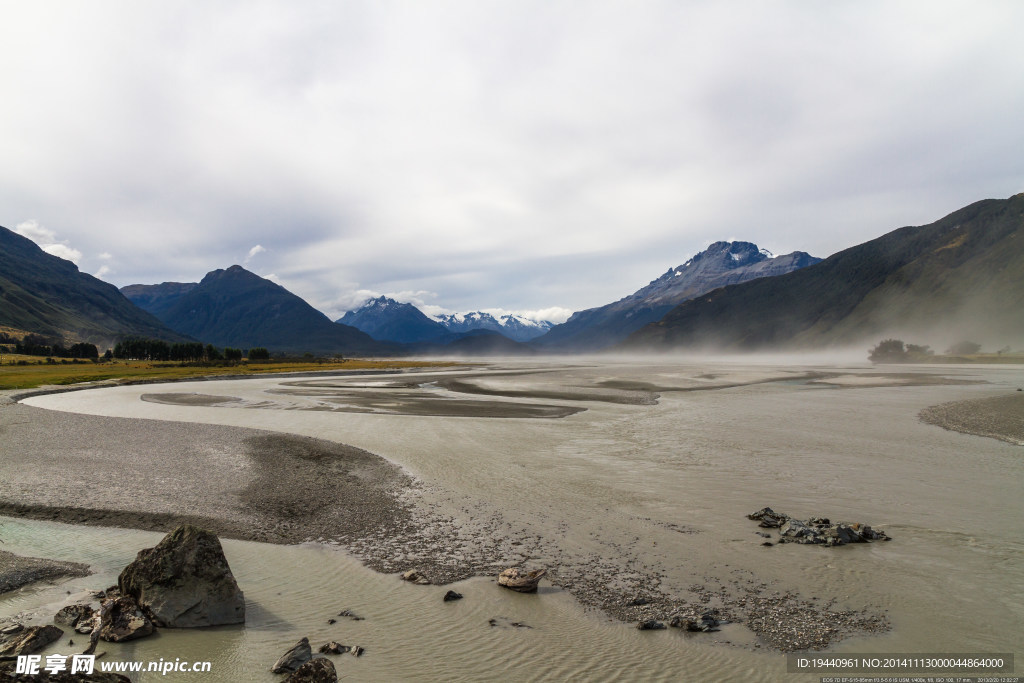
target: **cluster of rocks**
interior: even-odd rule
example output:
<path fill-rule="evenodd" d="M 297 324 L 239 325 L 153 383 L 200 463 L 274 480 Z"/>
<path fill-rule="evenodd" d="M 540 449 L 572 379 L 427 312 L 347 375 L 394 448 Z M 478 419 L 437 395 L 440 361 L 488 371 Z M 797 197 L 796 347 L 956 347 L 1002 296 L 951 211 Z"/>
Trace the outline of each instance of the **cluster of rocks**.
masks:
<path fill-rule="evenodd" d="M 831 522 L 828 518 L 814 517 L 804 520 L 799 520 L 782 513 L 777 513 L 768 506 L 748 515 L 748 519 L 758 521 L 761 528 L 779 530 L 779 543 L 817 544 L 830 547 L 850 543 L 860 543 L 878 540 L 887 541 L 891 538 L 884 532 L 875 530 L 865 524 L 859 523 Z M 772 545 L 767 542 L 763 545 Z"/>
<path fill-rule="evenodd" d="M 156 627 L 183 628 L 245 623 L 244 597 L 233 576 L 218 538 L 212 533 L 191 525 L 183 525 L 168 534 L 157 546 L 140 551 L 135 559 L 119 574 L 118 585 L 92 593 L 90 601 L 67 605 L 59 610 L 54 618 L 55 625 L 30 626 L 15 623 L 0 631 L 0 657 L 15 657 L 39 652 L 64 635 L 63 626 L 76 633 L 89 635 L 89 645 L 82 654 L 94 654 L 98 641 L 125 642 L 154 634 Z M 129 680 L 120 676 L 109 680 Z"/>
<path fill-rule="evenodd" d="M 325 657 L 314 656 L 308 638 L 304 637 L 277 660 L 271 668 L 272 673 L 289 674 L 283 683 L 336 683 L 338 679 L 335 664 Z M 359 646 L 345 646 L 333 640 L 319 647 L 320 654 L 341 654 L 348 653 L 358 658 L 365 650 Z"/>
<path fill-rule="evenodd" d="M 718 618 L 717 614 L 711 611 L 706 611 L 694 616 L 678 614 L 673 616 L 669 619 L 668 626 L 681 629 L 690 632 L 714 632 L 719 630 L 719 626 L 726 622 Z M 664 621 L 653 619 L 638 621 L 637 630 L 662 630 L 667 628 Z"/>

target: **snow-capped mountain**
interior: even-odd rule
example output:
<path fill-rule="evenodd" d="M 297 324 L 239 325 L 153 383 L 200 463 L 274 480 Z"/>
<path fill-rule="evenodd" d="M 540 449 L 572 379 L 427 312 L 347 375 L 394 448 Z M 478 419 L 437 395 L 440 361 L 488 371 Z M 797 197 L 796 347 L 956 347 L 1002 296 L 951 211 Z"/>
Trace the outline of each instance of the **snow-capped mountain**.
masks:
<path fill-rule="evenodd" d="M 570 350 L 595 350 L 615 344 L 645 325 L 658 320 L 677 305 L 718 288 L 759 278 L 784 274 L 822 261 L 804 252 L 796 252 L 778 257 L 750 242 L 719 242 L 714 243 L 679 266 L 671 269 L 636 292 L 614 303 L 574 313 L 566 322 L 554 327 L 535 342 L 542 347 Z"/>
<path fill-rule="evenodd" d="M 408 343 L 413 343 L 438 340 L 449 335 L 448 330 L 442 325 L 428 317 L 412 304 L 398 302 L 387 297 L 383 296 L 370 300 L 357 310 L 348 312 L 335 322 L 358 328 L 375 339 Z"/>
<path fill-rule="evenodd" d="M 355 327 L 376 339 L 406 343 L 433 342 L 448 343 L 460 335 L 479 330 L 496 332 L 515 341 L 526 341 L 546 333 L 554 324 L 547 321 L 538 322 L 515 315 L 504 315 L 497 318 L 490 314 L 479 311 L 441 315 L 434 318 L 429 317 L 412 304 L 399 302 L 383 295 L 367 302 L 357 310 L 348 312 L 335 322 Z"/>
<path fill-rule="evenodd" d="M 528 341 L 544 334 L 553 327 L 553 323 L 546 321 L 536 321 L 510 314 L 504 315 L 497 318 L 488 313 L 480 311 L 475 311 L 466 313 L 442 314 L 433 318 L 452 333 L 463 333 L 481 329 L 497 332 L 516 341 Z"/>

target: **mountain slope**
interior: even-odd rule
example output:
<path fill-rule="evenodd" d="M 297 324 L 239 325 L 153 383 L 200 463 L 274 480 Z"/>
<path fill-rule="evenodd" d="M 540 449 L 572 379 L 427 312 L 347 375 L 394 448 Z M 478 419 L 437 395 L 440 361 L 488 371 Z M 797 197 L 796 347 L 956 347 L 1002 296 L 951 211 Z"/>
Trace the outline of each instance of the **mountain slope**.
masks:
<path fill-rule="evenodd" d="M 379 340 L 386 340 L 404 343 L 413 343 L 437 340 L 450 335 L 444 326 L 428 317 L 412 304 L 399 302 L 383 296 L 369 301 L 357 310 L 348 312 L 335 322 L 354 327 Z"/>
<path fill-rule="evenodd" d="M 174 341 L 185 341 L 185 337 L 171 330 L 152 315 L 135 306 L 112 285 L 79 271 L 73 263 L 44 252 L 34 242 L 0 226 L 0 325 L 44 335 L 86 341 L 102 346 L 109 345 L 120 337 L 135 335 Z"/>
<path fill-rule="evenodd" d="M 120 288 L 121 293 L 135 305 L 155 315 L 167 309 L 179 298 L 198 286 L 199 283 L 187 283 L 165 282 L 157 285 L 134 284 Z"/>
<path fill-rule="evenodd" d="M 628 350 L 706 347 L 721 349 L 753 349 L 781 346 L 805 348 L 877 341 L 881 336 L 906 336 L 916 343 L 942 344 L 964 338 L 1003 345 L 1024 343 L 1024 193 L 1005 200 L 983 200 L 959 210 L 930 225 L 901 228 L 876 239 L 838 253 L 813 266 L 784 275 L 721 289 L 676 307 L 661 320 L 636 332 L 621 348 Z"/>
<path fill-rule="evenodd" d="M 814 264 L 821 260 L 801 252 L 775 257 L 750 242 L 715 242 L 679 267 L 672 269 L 640 290 L 611 304 L 574 313 L 565 323 L 556 326 L 533 343 L 540 348 L 551 350 L 587 351 L 600 349 L 622 341 L 631 333 L 647 324 L 660 319 L 678 304 L 723 286 L 787 273 Z"/>
<path fill-rule="evenodd" d="M 216 345 L 243 348 L 259 346 L 275 351 L 326 353 L 368 354 L 389 352 L 392 347 L 378 343 L 364 333 L 352 327 L 331 322 L 326 316 L 284 288 L 236 265 L 224 270 L 216 270 L 207 274 L 201 282 L 167 302 L 167 297 L 157 297 L 150 302 L 159 318 L 172 329 Z"/>

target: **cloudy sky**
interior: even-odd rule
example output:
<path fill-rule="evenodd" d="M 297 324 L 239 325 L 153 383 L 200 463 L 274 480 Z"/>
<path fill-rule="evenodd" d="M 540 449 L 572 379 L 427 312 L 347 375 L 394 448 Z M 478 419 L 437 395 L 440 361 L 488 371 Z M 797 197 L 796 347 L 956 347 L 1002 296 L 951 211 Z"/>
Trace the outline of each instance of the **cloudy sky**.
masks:
<path fill-rule="evenodd" d="M 0 222 L 115 285 L 199 280 L 207 271 L 236 264 L 279 282 L 334 318 L 373 294 L 385 293 L 438 310 L 496 309 L 539 312 L 554 318 L 621 298 L 718 239 L 744 239 L 781 254 L 800 249 L 822 257 L 904 225 L 928 223 L 975 200 L 1024 192 L 1024 2 L 872 1 L 465 1 L 187 2 L 0 0 Z"/>

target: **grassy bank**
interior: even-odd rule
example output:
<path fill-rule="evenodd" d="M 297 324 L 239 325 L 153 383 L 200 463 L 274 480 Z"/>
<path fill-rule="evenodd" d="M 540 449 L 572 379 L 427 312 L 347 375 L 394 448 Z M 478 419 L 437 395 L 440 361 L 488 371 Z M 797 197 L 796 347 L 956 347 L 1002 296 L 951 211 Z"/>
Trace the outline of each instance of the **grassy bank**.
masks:
<path fill-rule="evenodd" d="M 318 371 L 381 370 L 420 367 L 450 367 L 456 363 L 383 359 L 379 360 L 349 359 L 341 360 L 308 361 L 304 360 L 251 363 L 244 362 L 233 365 L 191 365 L 174 362 L 156 362 L 116 360 L 102 363 L 84 362 L 41 362 L 40 357 L 5 354 L 0 367 L 0 390 L 27 389 L 48 385 L 65 385 L 106 380 L 176 380 L 214 376 L 258 375 L 273 373 Z"/>

